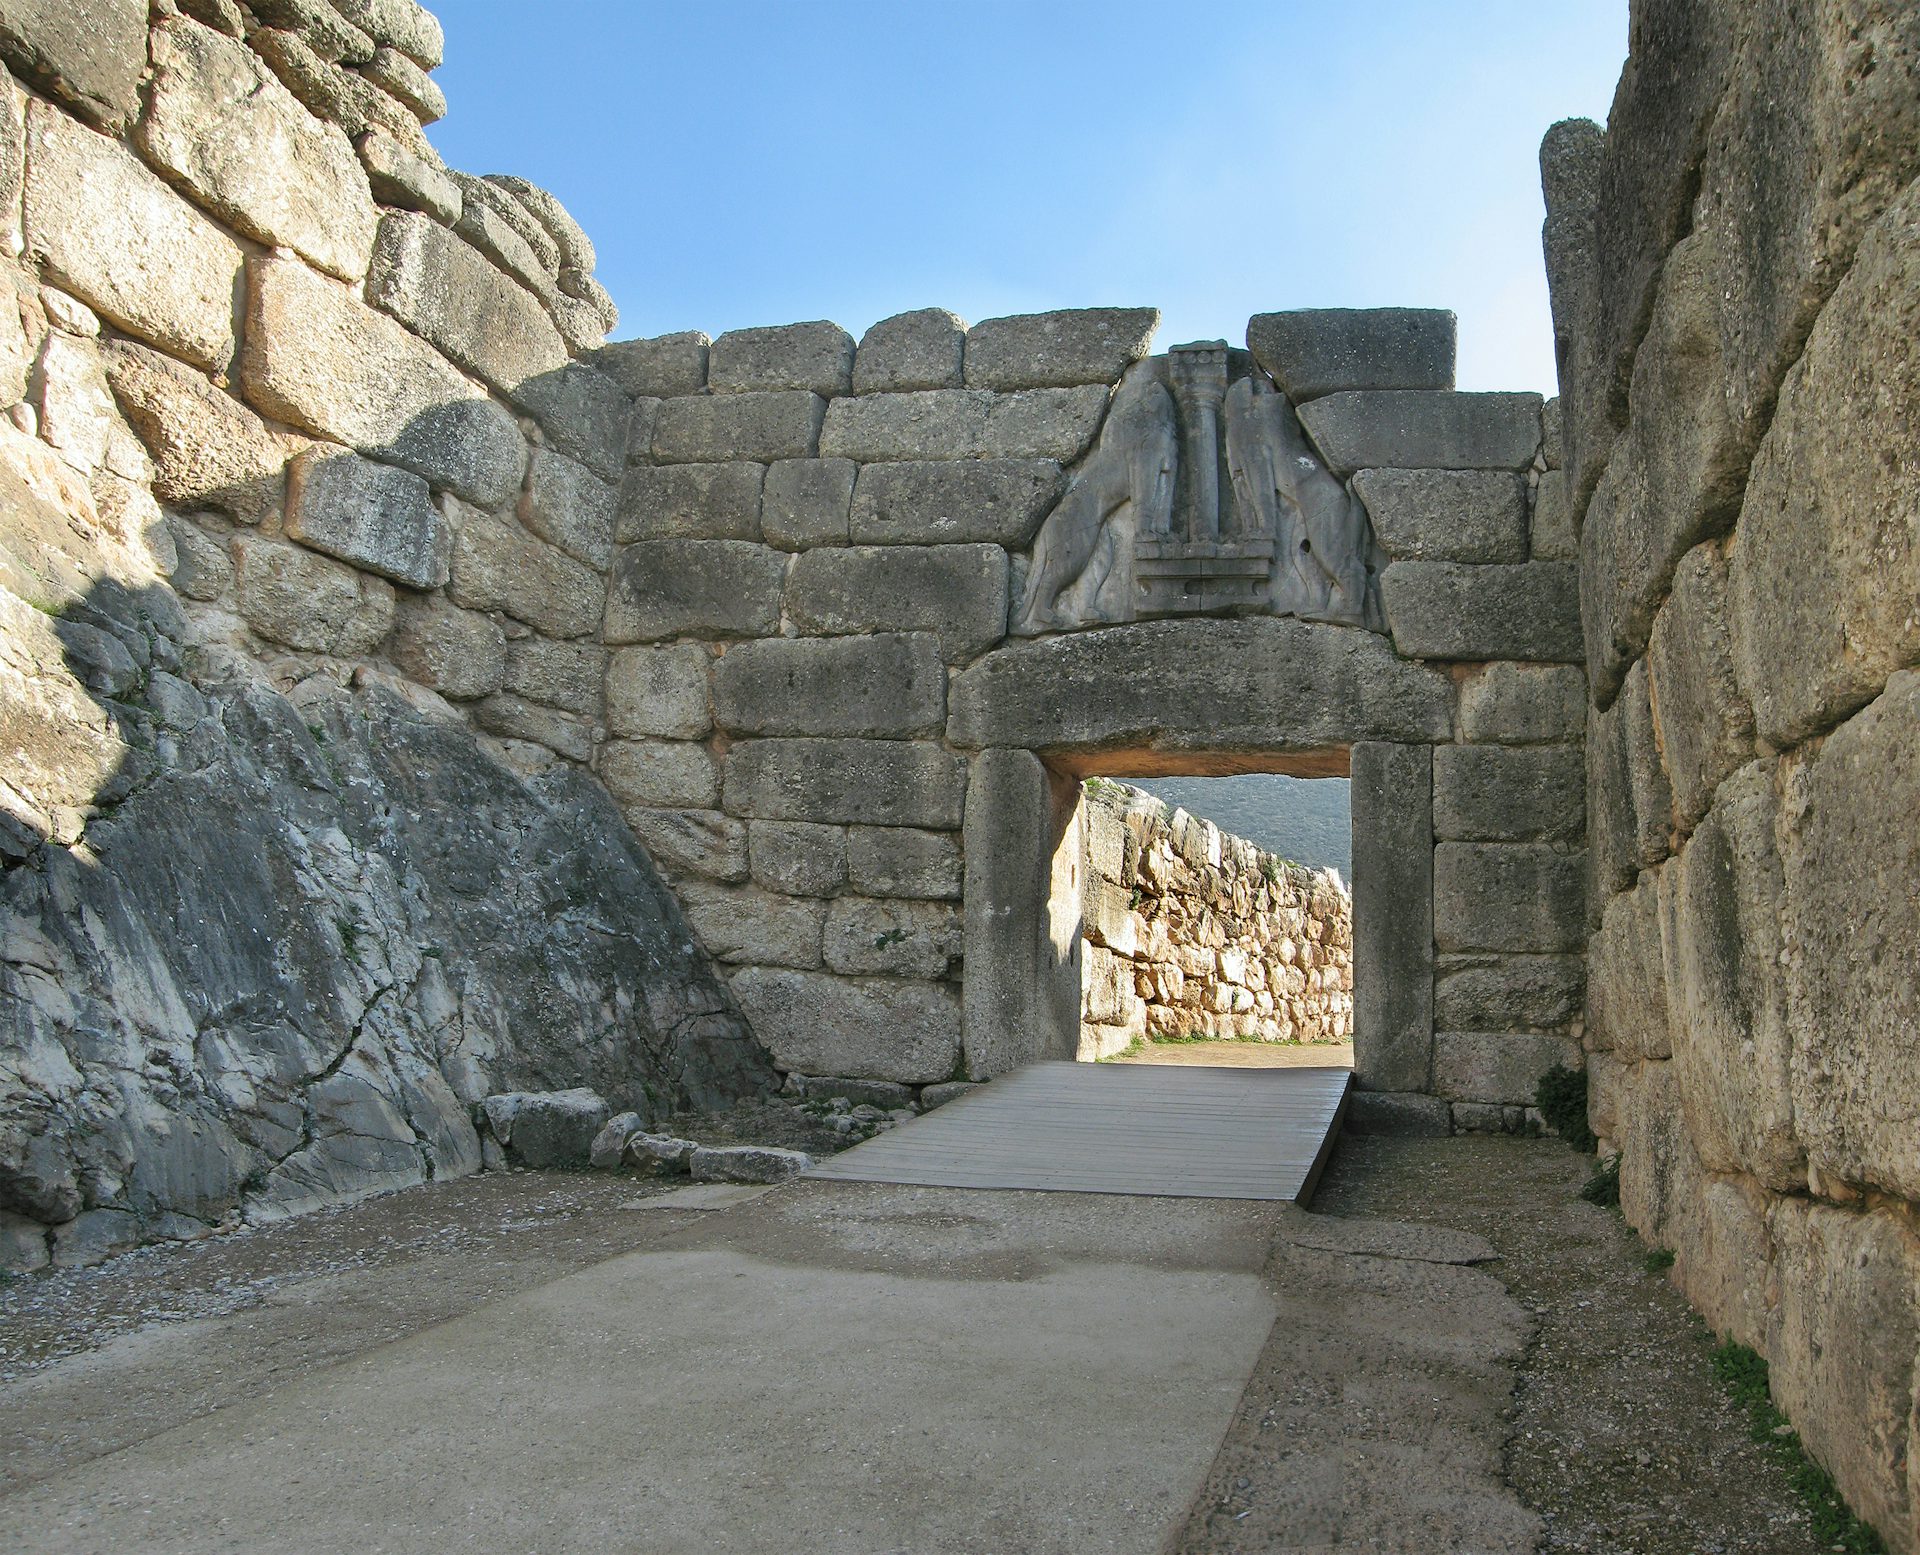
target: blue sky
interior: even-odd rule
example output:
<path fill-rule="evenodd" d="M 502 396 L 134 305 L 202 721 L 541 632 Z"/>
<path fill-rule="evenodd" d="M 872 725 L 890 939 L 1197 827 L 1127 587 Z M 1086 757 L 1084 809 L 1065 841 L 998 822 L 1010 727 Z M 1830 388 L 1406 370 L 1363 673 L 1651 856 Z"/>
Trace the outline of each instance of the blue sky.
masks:
<path fill-rule="evenodd" d="M 429 132 L 449 164 L 470 172 L 515 172 L 553 189 L 596 240 L 600 277 L 623 311 L 617 337 L 831 318 L 855 332 L 903 308 L 940 305 L 967 317 L 1114 303 L 1162 308 L 1160 346 L 1221 335 L 1239 345 L 1249 313 L 1297 306 L 1448 306 L 1460 314 L 1460 387 L 1554 389 L 1539 240 L 1538 141 L 1555 118 L 1604 115 L 1625 50 L 1626 0 L 1321 0 L 1216 0 L 1188 6 L 1122 0 L 588 0 L 427 0 L 445 24 L 448 118 Z"/>

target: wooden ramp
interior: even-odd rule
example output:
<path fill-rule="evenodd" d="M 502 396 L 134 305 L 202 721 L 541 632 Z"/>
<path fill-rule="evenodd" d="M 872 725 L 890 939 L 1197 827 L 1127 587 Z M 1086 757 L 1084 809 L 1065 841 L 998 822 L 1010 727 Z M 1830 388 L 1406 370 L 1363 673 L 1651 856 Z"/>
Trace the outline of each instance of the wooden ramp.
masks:
<path fill-rule="evenodd" d="M 981 1089 L 813 1166 L 812 1178 L 934 1186 L 1307 1202 L 1339 1128 L 1352 1075 L 1345 1068 L 1237 1068 L 1041 1062 L 997 1078 Z"/>

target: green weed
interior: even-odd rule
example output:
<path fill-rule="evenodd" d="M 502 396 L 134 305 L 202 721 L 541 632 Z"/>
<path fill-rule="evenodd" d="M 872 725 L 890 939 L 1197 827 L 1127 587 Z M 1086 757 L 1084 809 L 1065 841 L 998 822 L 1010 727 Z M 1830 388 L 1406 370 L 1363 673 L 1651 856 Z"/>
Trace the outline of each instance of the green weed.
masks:
<path fill-rule="evenodd" d="M 1572 1148 L 1583 1153 L 1594 1153 L 1599 1142 L 1588 1124 L 1588 1076 L 1585 1070 L 1575 1070 L 1557 1063 L 1542 1075 L 1537 1086 L 1535 1104 L 1549 1128 L 1566 1140 Z"/>
<path fill-rule="evenodd" d="M 1579 1196 L 1585 1201 L 1604 1207 L 1618 1208 L 1620 1201 L 1620 1155 L 1615 1156 L 1599 1165 L 1581 1189 Z"/>

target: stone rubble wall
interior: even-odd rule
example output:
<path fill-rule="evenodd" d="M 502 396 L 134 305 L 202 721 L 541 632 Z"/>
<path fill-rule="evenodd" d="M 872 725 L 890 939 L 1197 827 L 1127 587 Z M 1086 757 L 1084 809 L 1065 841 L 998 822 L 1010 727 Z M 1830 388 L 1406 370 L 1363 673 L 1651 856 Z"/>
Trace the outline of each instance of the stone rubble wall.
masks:
<path fill-rule="evenodd" d="M 1587 730 L 1589 983 L 1586 1043 L 1592 1127 L 1620 1157 L 1623 1211 L 1645 1238 L 1676 1253 L 1674 1276 L 1714 1327 L 1768 1356 L 1776 1398 L 1855 1507 L 1897 1551 L 1920 1551 L 1920 1236 L 1920 890 L 1920 465 L 1920 15 L 1910 5 L 1709 2 L 1634 6 L 1630 55 L 1605 129 L 1582 120 L 1553 127 L 1541 151 L 1563 411 L 1552 502 L 1578 543 L 1591 706 Z"/>
<path fill-rule="evenodd" d="M 1301 1043 L 1336 1043 L 1352 1035 L 1352 898 L 1335 870 L 1308 870 L 1129 785 L 1096 778 L 1086 783 L 1083 804 L 1087 865 L 1084 888 L 1083 987 L 1079 1059 L 1098 1060 L 1148 1038 L 1219 1038 Z"/>
<path fill-rule="evenodd" d="M 479 1166 L 474 1106 L 493 1091 L 587 1086 L 648 1115 L 765 1092 L 779 1080 L 658 875 L 589 769 L 602 714 L 601 618 L 630 401 L 618 383 L 582 362 L 615 321 L 585 236 L 552 196 L 521 179 L 468 177 L 443 167 L 420 128 L 441 113 L 439 24 L 410 0 L 89 0 L 0 4 L 0 732 L 0 1267 L 92 1261 L 143 1240 L 280 1215 Z"/>

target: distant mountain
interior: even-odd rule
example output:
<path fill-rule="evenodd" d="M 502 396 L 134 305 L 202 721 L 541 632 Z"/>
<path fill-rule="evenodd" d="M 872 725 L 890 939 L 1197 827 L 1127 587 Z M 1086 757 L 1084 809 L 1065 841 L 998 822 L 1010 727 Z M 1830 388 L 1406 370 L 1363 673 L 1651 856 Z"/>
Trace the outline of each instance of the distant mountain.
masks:
<path fill-rule="evenodd" d="M 1300 779 L 1271 773 L 1224 777 L 1126 779 L 1129 783 L 1280 856 L 1317 868 L 1334 867 L 1351 884 L 1351 857 L 1349 780 L 1334 778 Z"/>

